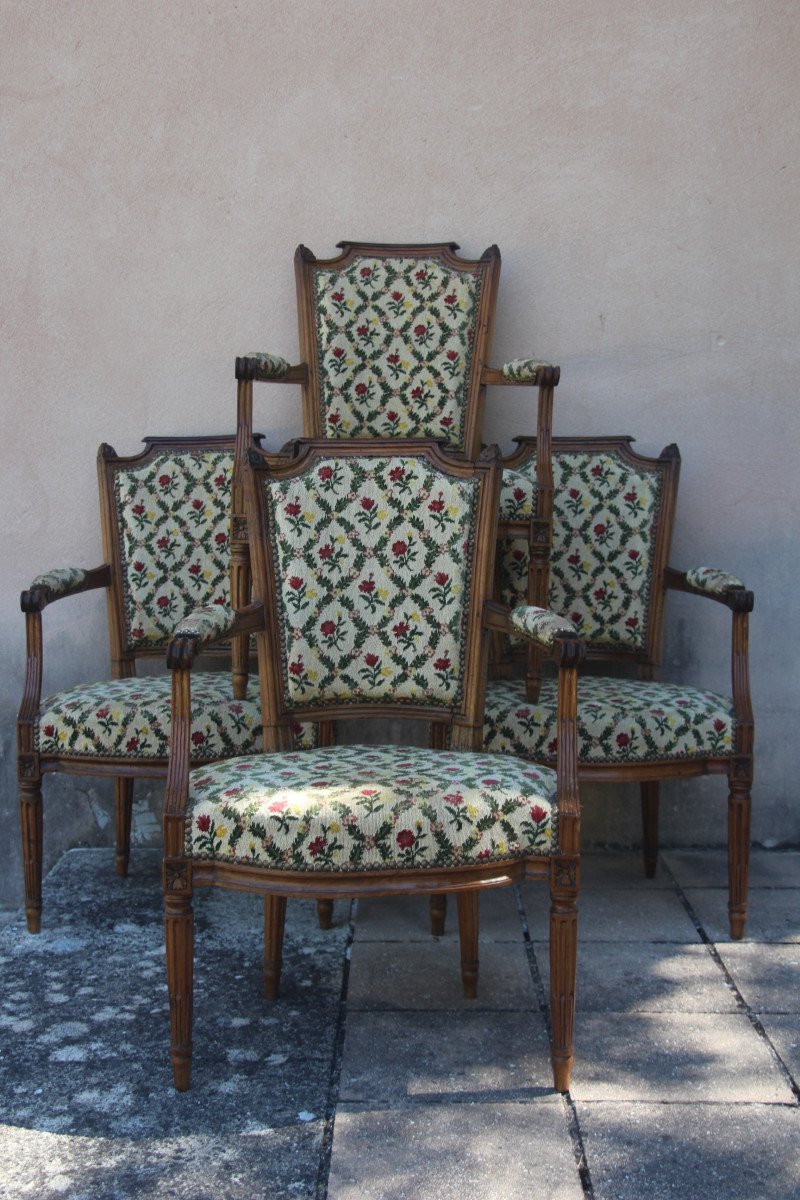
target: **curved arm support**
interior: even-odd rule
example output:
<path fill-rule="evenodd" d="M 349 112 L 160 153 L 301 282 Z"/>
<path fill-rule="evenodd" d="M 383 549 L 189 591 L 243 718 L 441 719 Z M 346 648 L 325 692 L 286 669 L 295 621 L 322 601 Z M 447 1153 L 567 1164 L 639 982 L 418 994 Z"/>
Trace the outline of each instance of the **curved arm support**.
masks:
<path fill-rule="evenodd" d="M 534 358 L 527 358 L 512 361 L 499 368 L 484 366 L 481 375 L 481 383 L 485 385 L 556 387 L 560 379 L 560 366 L 546 363 Z"/>
<path fill-rule="evenodd" d="M 257 381 L 283 383 L 306 383 L 308 378 L 308 366 L 304 363 L 292 365 L 285 358 L 269 353 L 256 353 L 241 357 L 235 359 L 235 378 L 241 381 Z"/>
<path fill-rule="evenodd" d="M 26 613 L 40 612 L 49 604 L 57 600 L 86 591 L 111 586 L 111 568 L 107 563 L 99 567 L 91 569 L 69 568 L 60 568 L 38 576 L 32 582 L 29 588 L 21 592 L 20 603 L 22 611 Z"/>
<path fill-rule="evenodd" d="M 664 586 L 669 589 L 708 598 L 723 604 L 734 612 L 747 613 L 752 612 L 754 605 L 754 596 L 752 591 L 745 589 L 744 585 L 734 576 L 725 575 L 721 572 L 714 572 L 714 576 L 722 576 L 729 581 L 726 586 L 711 587 L 697 583 L 700 571 L 708 571 L 708 568 L 698 568 L 693 571 L 683 572 L 667 566 L 664 575 Z"/>
<path fill-rule="evenodd" d="M 195 658 L 207 647 L 218 641 L 263 630 L 265 626 L 265 611 L 262 602 L 257 602 L 237 611 L 225 605 L 212 605 L 196 610 L 183 619 L 176 628 L 167 650 L 167 666 L 172 670 L 190 670 Z"/>

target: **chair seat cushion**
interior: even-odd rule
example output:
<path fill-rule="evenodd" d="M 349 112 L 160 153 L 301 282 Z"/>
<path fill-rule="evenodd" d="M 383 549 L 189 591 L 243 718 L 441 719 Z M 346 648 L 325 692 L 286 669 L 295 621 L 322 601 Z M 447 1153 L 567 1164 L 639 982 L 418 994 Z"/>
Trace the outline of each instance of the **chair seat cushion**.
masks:
<path fill-rule="evenodd" d="M 294 871 L 346 872 L 464 866 L 551 852 L 555 836 L 556 786 L 554 771 L 501 755 L 391 746 L 338 746 L 298 753 L 280 753 L 242 757 L 191 772 L 185 848 L 192 858 L 225 860 Z"/>
<path fill-rule="evenodd" d="M 537 489 L 535 481 L 523 473 L 507 467 L 503 472 L 499 508 L 499 521 L 517 521 L 531 517 L 534 513 L 535 497 Z"/>
<path fill-rule="evenodd" d="M 159 676 L 109 680 L 83 685 L 52 695 L 41 704 L 36 734 L 36 748 L 46 757 L 73 756 L 147 760 L 167 758 L 171 702 L 171 677 Z M 210 760 L 258 750 L 261 745 L 260 697 L 257 678 L 249 678 L 247 699 L 233 701 L 230 672 L 193 672 L 191 685 L 192 707 L 191 756 L 197 760 Z M 299 734 L 309 740 L 298 743 L 312 745 L 312 726 L 297 727 Z"/>
<path fill-rule="evenodd" d="M 735 719 L 731 702 L 721 695 L 680 684 L 601 677 L 581 676 L 578 685 L 579 763 L 624 763 L 727 756 L 732 754 Z M 524 681 L 492 681 L 487 688 L 484 735 L 486 750 L 555 762 L 556 744 L 556 682 L 544 679 L 537 702 L 526 701 Z"/>

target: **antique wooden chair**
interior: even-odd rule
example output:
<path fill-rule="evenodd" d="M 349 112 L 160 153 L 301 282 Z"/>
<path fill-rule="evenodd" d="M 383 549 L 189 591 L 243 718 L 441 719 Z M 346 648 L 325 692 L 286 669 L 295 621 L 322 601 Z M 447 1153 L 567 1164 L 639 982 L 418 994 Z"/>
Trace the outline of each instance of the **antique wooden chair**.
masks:
<path fill-rule="evenodd" d="M 164 896 L 174 1081 L 180 1091 L 190 1086 L 194 887 L 216 885 L 262 894 L 265 908 L 265 991 L 270 998 L 278 992 L 286 898 L 454 892 L 458 899 L 463 983 L 467 996 L 475 996 L 478 967 L 478 891 L 528 877 L 549 878 L 551 897 L 551 986 L 554 1080 L 561 1091 L 568 1087 L 572 1052 L 579 844 L 579 807 L 575 779 L 576 671 L 583 649 L 570 623 L 523 604 L 511 615 L 491 598 L 500 468 L 495 447 L 474 464 L 449 456 L 433 442 L 377 440 L 305 443 L 294 460 L 250 452 L 247 479 L 254 601 L 239 613 L 211 605 L 179 624 L 167 655 L 173 675 L 173 725 L 164 813 Z M 488 630 L 516 628 L 548 650 L 558 662 L 558 753 L 554 770 L 480 750 Z M 192 662 L 215 638 L 257 633 L 265 750 L 199 769 L 191 763 Z M 331 746 L 293 754 L 291 729 L 297 721 L 356 718 L 377 714 L 430 720 L 450 727 L 451 751 L 404 746 Z"/>
<path fill-rule="evenodd" d="M 457 244 L 394 244 L 339 242 L 340 256 L 320 261 L 303 245 L 294 253 L 302 362 L 295 365 L 273 353 L 259 353 L 236 359 L 238 440 L 232 528 L 232 601 L 238 608 L 246 604 L 249 594 L 247 527 L 241 476 L 252 432 L 253 381 L 302 384 L 302 434 L 312 438 L 431 437 L 472 462 L 481 451 L 486 385 L 537 386 L 539 393 L 536 431 L 542 449 L 550 435 L 553 390 L 559 379 L 559 368 L 530 357 L 517 359 L 499 368 L 488 367 L 500 266 L 500 250 L 491 245 L 477 261 L 459 258 Z M 530 530 L 532 571 L 546 572 L 549 531 L 543 515 L 547 507 L 548 459 L 542 452 L 536 463 L 542 479 Z M 234 685 L 237 695 L 245 693 L 247 660 L 243 641 L 234 647 Z"/>
<path fill-rule="evenodd" d="M 26 913 L 30 931 L 40 929 L 42 861 L 42 775 L 53 772 L 114 777 L 116 808 L 116 869 L 123 876 L 128 869 L 134 779 L 165 775 L 170 715 L 170 676 L 135 676 L 138 658 L 163 658 L 174 624 L 199 604 L 227 604 L 229 591 L 229 526 L 234 437 L 228 437 L 146 438 L 144 452 L 125 459 L 105 444 L 97 454 L 105 563 L 95 569 L 59 569 L 37 577 L 21 597 L 27 632 L 27 662 L 24 693 L 18 720 L 18 759 Z M 52 602 L 95 588 L 106 588 L 110 637 L 111 679 L 82 684 L 42 699 L 43 651 L 41 611 Z M 256 686 L 243 700 L 234 701 L 229 672 L 204 670 L 195 677 L 191 742 L 192 761 L 203 762 L 252 749 L 260 737 L 260 713 Z M 214 647 L 214 656 L 229 656 L 229 647 Z"/>
<path fill-rule="evenodd" d="M 638 455 L 627 437 L 553 439 L 554 519 L 548 605 L 570 618 L 586 641 L 588 663 L 613 665 L 614 676 L 583 674 L 578 711 L 579 778 L 588 782 L 640 782 L 645 870 L 650 878 L 655 873 L 658 849 L 659 780 L 723 772 L 728 778 L 729 907 L 731 936 L 742 938 L 746 918 L 751 784 L 753 771 L 753 718 L 749 693 L 748 620 L 754 597 L 737 577 L 706 566 L 683 572 L 667 566 L 681 460 L 676 445 L 668 446 L 657 460 Z M 732 611 L 732 695 L 728 698 L 685 683 L 658 682 L 665 596 L 670 589 L 717 601 Z M 556 692 L 552 681 L 544 680 L 537 695 L 538 680 L 493 679 L 486 694 L 485 748 L 552 764 L 556 753 Z M 529 598 L 527 512 L 535 479 L 536 440 L 520 438 L 517 451 L 506 460 L 501 505 L 500 573 L 502 598 L 511 605 Z"/>

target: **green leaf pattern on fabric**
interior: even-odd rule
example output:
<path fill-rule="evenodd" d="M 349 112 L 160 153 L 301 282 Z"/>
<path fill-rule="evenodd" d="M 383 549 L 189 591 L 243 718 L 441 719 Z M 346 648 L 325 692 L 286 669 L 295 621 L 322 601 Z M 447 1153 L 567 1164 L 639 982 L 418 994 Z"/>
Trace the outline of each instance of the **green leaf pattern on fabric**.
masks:
<path fill-rule="evenodd" d="M 52 601 L 85 580 L 87 572 L 81 568 L 58 568 L 43 574 L 36 576 L 30 585 L 30 590 L 35 588 L 44 590 L 48 601 Z"/>
<path fill-rule="evenodd" d="M 514 382 L 531 382 L 535 381 L 540 368 L 552 365 L 533 356 L 510 361 L 502 366 L 502 374 L 508 380 Z"/>
<path fill-rule="evenodd" d="M 645 644 L 650 609 L 655 530 L 660 502 L 660 478 L 656 472 L 629 465 L 615 453 L 556 452 L 553 456 L 554 496 L 554 522 L 548 607 L 570 619 L 588 646 L 619 649 L 642 649 Z M 498 552 L 502 602 L 512 608 L 527 602 L 528 540 L 520 538 L 502 542 Z M 535 480 L 535 457 L 514 471 Z"/>
<path fill-rule="evenodd" d="M 458 448 L 463 444 L 465 411 L 481 276 L 447 267 L 434 258 L 423 259 L 358 257 L 347 269 L 318 270 L 315 275 L 318 356 L 320 365 L 322 425 L 327 437 L 434 437 Z"/>
<path fill-rule="evenodd" d="M 258 364 L 254 375 L 258 379 L 264 381 L 283 378 L 289 369 L 290 363 L 280 356 L 265 352 L 257 352 L 246 356 L 249 361 Z"/>
<path fill-rule="evenodd" d="M 202 643 L 223 638 L 231 631 L 235 618 L 235 611 L 225 603 L 220 605 L 211 605 L 196 609 L 181 620 L 175 627 L 174 636 L 185 636 L 195 638 Z"/>
<path fill-rule="evenodd" d="M 582 675 L 578 687 L 578 763 L 620 763 L 730 756 L 734 751 L 735 717 L 730 699 L 686 685 Z M 484 749 L 556 763 L 556 682 L 545 679 L 537 702 L 526 701 L 523 681 L 492 681 L 487 688 Z"/>
<path fill-rule="evenodd" d="M 195 453 L 177 452 L 159 455 L 142 467 L 121 467 L 114 478 L 121 533 L 121 555 L 128 648 L 167 644 L 177 623 L 200 606 L 229 603 L 229 525 L 233 452 L 210 450 Z"/>
<path fill-rule="evenodd" d="M 723 594 L 730 589 L 744 589 L 744 584 L 738 577 L 716 568 L 706 567 L 692 568 L 686 572 L 687 583 L 691 586 L 715 594 Z"/>
<path fill-rule="evenodd" d="M 551 853 L 555 847 L 556 783 L 554 771 L 498 755 L 447 752 L 393 745 L 385 746 L 342 746 L 298 754 L 262 755 L 234 759 L 191 774 L 185 850 L 193 858 L 231 860 L 275 869 L 338 872 L 454 867 Z"/>
<path fill-rule="evenodd" d="M 500 498 L 500 520 L 521 520 L 531 517 L 534 512 L 534 501 L 537 490 L 537 482 L 528 473 L 515 471 L 509 468 L 503 471 Z"/>
<path fill-rule="evenodd" d="M 288 705 L 358 702 L 418 703 L 449 706 L 460 700 L 470 586 L 468 545 L 473 533 L 478 481 L 453 478 L 433 469 L 424 460 L 401 456 L 320 460 L 299 478 L 266 483 L 274 559 L 277 564 L 285 698 Z"/>
<path fill-rule="evenodd" d="M 167 758 L 171 708 L 171 677 L 159 676 L 111 680 L 80 686 L 52 695 L 41 704 L 36 732 L 36 747 L 43 756 L 71 756 L 158 759 Z M 192 672 L 191 686 L 192 712 L 191 758 L 205 761 L 258 751 L 262 747 L 260 694 L 257 677 L 249 680 L 246 700 L 233 700 L 230 672 Z M 298 723 L 294 729 L 297 749 L 313 746 L 317 739 L 314 725 Z"/>

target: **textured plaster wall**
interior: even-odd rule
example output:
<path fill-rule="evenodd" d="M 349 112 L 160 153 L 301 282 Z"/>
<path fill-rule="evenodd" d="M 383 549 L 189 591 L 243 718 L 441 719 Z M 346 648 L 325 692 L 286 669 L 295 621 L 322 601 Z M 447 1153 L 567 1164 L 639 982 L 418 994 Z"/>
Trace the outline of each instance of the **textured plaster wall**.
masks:
<path fill-rule="evenodd" d="M 494 361 L 532 349 L 563 365 L 555 432 L 632 432 L 645 453 L 677 440 L 684 459 L 673 562 L 681 567 L 706 562 L 739 572 L 758 594 L 752 633 L 753 691 L 759 732 L 754 835 L 761 841 L 800 839 L 796 758 L 798 703 L 795 588 L 798 575 L 798 162 L 797 7 L 789 0 L 550 0 L 493 4 L 478 2 L 206 0 L 167 4 L 134 0 L 4 0 L 0 5 L 2 179 L 2 573 L 0 702 L 2 722 L 2 901 L 16 900 L 20 889 L 13 765 L 13 720 L 22 682 L 23 630 L 17 595 L 34 574 L 51 566 L 100 562 L 94 457 L 102 439 L 131 454 L 144 433 L 231 430 L 234 416 L 233 356 L 258 348 L 297 355 L 292 253 L 299 240 L 327 256 L 338 239 L 456 239 L 471 257 L 495 240 L 504 254 Z M 106 662 L 104 600 L 91 594 L 47 610 L 46 690 L 101 673 Z M 726 688 L 729 626 L 724 610 L 679 598 L 671 603 L 667 661 L 676 677 Z M 110 840 L 108 784 L 60 778 L 47 784 L 47 849 L 51 858 L 69 844 Z M 676 843 L 724 840 L 724 783 L 718 779 L 665 788 L 664 839 Z M 636 792 L 592 789 L 587 795 L 587 837 L 618 842 L 637 839 Z M 298 392 L 261 389 L 257 422 L 273 447 L 298 430 Z M 531 430 L 529 393 L 491 395 L 486 432 L 508 448 L 512 434 Z M 145 795 L 136 823 L 142 838 L 155 830 Z"/>

